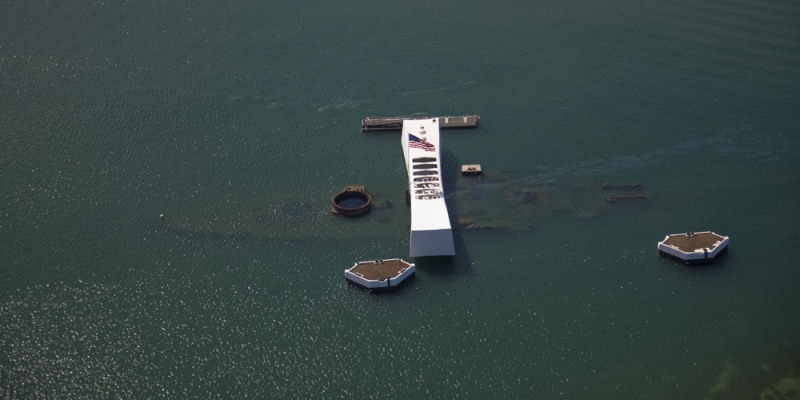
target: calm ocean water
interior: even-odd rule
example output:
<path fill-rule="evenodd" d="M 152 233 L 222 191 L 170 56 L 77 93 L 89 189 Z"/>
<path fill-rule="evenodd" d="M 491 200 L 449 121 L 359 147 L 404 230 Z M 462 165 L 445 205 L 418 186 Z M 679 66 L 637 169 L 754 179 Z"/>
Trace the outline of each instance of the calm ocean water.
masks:
<path fill-rule="evenodd" d="M 382 6 L 369 2 L 298 2 L 96 1 L 32 2 L 5 0 L 0 21 L 0 398 L 412 398 L 723 399 L 796 398 L 800 388 L 800 269 L 800 151 L 800 5 L 792 1 L 648 1 L 422 2 Z M 356 260 L 408 255 L 408 214 L 400 140 L 396 133 L 361 134 L 362 116 L 415 114 L 481 114 L 479 129 L 442 132 L 451 218 L 503 228 L 457 231 L 455 260 L 417 260 L 417 277 L 395 294 L 371 295 L 345 283 L 342 271 Z M 708 229 L 731 236 L 730 251 L 712 267 L 688 268 L 658 256 L 654 246 L 666 233 Z M 375 196 L 377 208 L 361 219 L 345 219 L 329 214 L 329 197 L 348 184 L 363 184 Z M 647 200 L 622 204 L 606 204 L 603 183 L 636 183 Z M 462 163 L 481 163 L 486 176 L 468 180 L 456 174 Z"/>

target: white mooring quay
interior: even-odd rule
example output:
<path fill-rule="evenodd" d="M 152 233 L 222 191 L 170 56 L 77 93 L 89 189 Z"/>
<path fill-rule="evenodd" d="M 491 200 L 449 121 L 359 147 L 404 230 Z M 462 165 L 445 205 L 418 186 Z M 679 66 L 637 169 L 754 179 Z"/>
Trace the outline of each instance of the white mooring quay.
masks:
<path fill-rule="evenodd" d="M 358 285 L 371 291 L 378 291 L 391 290 L 396 288 L 415 273 L 415 264 L 407 262 L 399 258 L 393 258 L 391 259 L 381 259 L 366 261 L 358 261 L 350 268 L 345 270 L 345 277 L 348 281 Z"/>
<path fill-rule="evenodd" d="M 658 242 L 658 249 L 661 254 L 682 261 L 687 264 L 695 264 L 708 263 L 712 262 L 720 256 L 727 248 L 730 241 L 729 237 L 718 234 L 712 231 L 706 231 L 702 232 L 692 232 L 669 234 L 662 241 Z"/>
<path fill-rule="evenodd" d="M 408 174 L 411 215 L 410 240 L 410 257 L 441 256 L 455 256 L 455 251 L 452 230 L 446 205 L 441 170 L 439 121 L 435 118 L 404 121 L 402 131 L 402 145 Z"/>

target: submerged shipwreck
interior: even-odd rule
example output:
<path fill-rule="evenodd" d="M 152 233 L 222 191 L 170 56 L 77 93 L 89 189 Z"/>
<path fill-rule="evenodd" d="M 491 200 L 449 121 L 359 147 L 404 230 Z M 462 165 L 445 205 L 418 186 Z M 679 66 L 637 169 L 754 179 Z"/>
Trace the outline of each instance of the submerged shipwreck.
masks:
<path fill-rule="evenodd" d="M 394 189 L 358 193 L 364 186 L 351 185 L 321 196 L 318 191 L 299 192 L 293 189 L 277 190 L 264 196 L 237 199 L 234 203 L 224 200 L 196 204 L 191 207 L 163 210 L 165 217 L 155 216 L 151 222 L 155 227 L 179 233 L 234 237 L 257 237 L 269 239 L 325 239 L 404 238 L 410 234 L 409 213 L 396 205 L 405 204 L 407 195 L 436 197 L 437 189 L 441 188 L 439 202 L 445 202 L 452 231 L 469 232 L 503 231 L 508 232 L 533 230 L 539 219 L 554 215 L 569 216 L 580 219 L 594 218 L 647 206 L 648 200 L 607 202 L 606 197 L 613 195 L 648 195 L 645 189 L 614 192 L 602 187 L 602 181 L 558 173 L 532 175 L 523 171 L 484 170 L 480 176 L 462 175 L 456 160 L 449 160 L 445 151 L 437 169 L 414 168 L 415 164 L 434 164 L 422 161 L 412 162 L 409 186 L 400 185 Z M 395 170 L 394 181 L 407 181 L 410 177 L 404 167 L 404 171 Z M 413 175 L 416 171 L 435 171 L 440 175 Z"/>
<path fill-rule="evenodd" d="M 409 235 L 409 257 L 455 256 L 453 232 L 522 231 L 533 229 L 540 218 L 550 215 L 571 215 L 581 220 L 648 206 L 650 195 L 643 184 L 634 182 L 618 183 L 603 182 L 576 172 L 574 168 L 550 169 L 541 168 L 535 171 L 484 171 L 481 164 L 461 164 L 452 154 L 442 150 L 440 132 L 443 122 L 449 128 L 476 127 L 479 117 L 472 117 L 367 118 L 361 123 L 364 130 L 400 130 L 405 169 L 402 173 L 397 168 L 387 168 L 387 174 L 397 174 L 389 178 L 407 181 L 407 187 L 385 188 L 381 192 L 367 193 L 364 186 L 351 185 L 323 200 L 314 191 L 300 192 L 294 188 L 273 191 L 264 197 L 244 198 L 232 202 L 224 199 L 186 209 L 169 210 L 152 223 L 161 229 L 192 234 L 207 234 L 224 237 L 253 236 L 264 238 L 326 240 L 376 238 L 400 238 Z M 659 253 L 689 264 L 711 262 L 727 249 L 729 238 L 709 231 L 667 235 L 658 245 Z M 414 272 L 414 265 L 398 259 L 391 259 L 358 262 L 345 272 L 348 281 L 357 282 L 370 289 L 395 286 Z M 398 263 L 407 263 L 405 268 L 370 277 L 363 271 L 367 269 L 390 269 Z M 410 207 L 410 212 L 392 206 L 404 197 Z"/>

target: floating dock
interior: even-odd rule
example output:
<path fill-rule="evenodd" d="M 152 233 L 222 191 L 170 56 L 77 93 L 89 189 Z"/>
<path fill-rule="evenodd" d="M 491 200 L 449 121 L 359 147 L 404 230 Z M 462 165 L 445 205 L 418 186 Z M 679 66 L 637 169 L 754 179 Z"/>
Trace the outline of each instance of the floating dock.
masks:
<path fill-rule="evenodd" d="M 480 164 L 466 164 L 461 166 L 461 171 L 462 175 L 468 176 L 481 175 L 482 173 L 482 168 Z"/>
<path fill-rule="evenodd" d="M 432 117 L 418 114 L 404 117 L 365 117 L 362 121 L 362 132 L 377 131 L 398 131 L 403 129 L 403 121 L 408 120 L 415 120 L 434 119 L 438 121 L 439 127 L 443 129 L 466 128 L 476 128 L 480 117 L 477 115 L 448 116 L 436 117 Z"/>
<path fill-rule="evenodd" d="M 452 230 L 446 206 L 441 172 L 439 123 L 437 118 L 419 120 L 404 120 L 401 139 L 409 182 L 409 200 L 411 209 L 410 244 L 410 257 L 443 256 L 455 256 L 455 251 Z"/>
<path fill-rule="evenodd" d="M 368 261 L 358 261 L 350 268 L 345 270 L 345 277 L 348 281 L 358 285 L 371 291 L 382 291 L 394 289 L 415 273 L 415 264 L 407 262 L 399 258 L 393 258 L 391 259 L 380 259 Z"/>
<path fill-rule="evenodd" d="M 711 231 L 706 231 L 702 232 L 692 232 L 673 234 L 667 235 L 662 241 L 658 242 L 658 249 L 661 254 L 681 261 L 687 264 L 696 264 L 713 262 L 720 254 L 726 250 L 729 243 L 729 237 L 720 235 Z"/>

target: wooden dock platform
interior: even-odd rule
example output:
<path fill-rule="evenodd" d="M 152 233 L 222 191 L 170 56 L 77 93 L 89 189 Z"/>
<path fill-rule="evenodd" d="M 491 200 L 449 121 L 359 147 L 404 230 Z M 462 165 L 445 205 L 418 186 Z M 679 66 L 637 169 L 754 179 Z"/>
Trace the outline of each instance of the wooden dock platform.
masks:
<path fill-rule="evenodd" d="M 371 291 L 377 291 L 390 290 L 395 288 L 415 273 L 415 264 L 407 262 L 399 258 L 393 258 L 391 259 L 381 259 L 369 261 L 357 261 L 353 267 L 345 270 L 345 278 L 350 282 L 354 283 Z"/>
<path fill-rule="evenodd" d="M 410 116 L 402 117 L 365 117 L 362 121 L 362 132 L 379 131 L 390 131 L 401 130 L 403 125 L 403 121 L 409 119 L 425 119 L 432 118 L 426 115 L 415 114 Z M 460 116 L 450 116 L 432 117 L 437 119 L 439 123 L 439 127 L 443 129 L 466 128 L 476 128 L 481 116 L 475 115 L 462 115 Z"/>
<path fill-rule="evenodd" d="M 473 128 L 477 127 L 478 122 L 481 118 L 477 115 L 466 115 L 462 116 L 446 116 L 438 117 L 439 121 L 440 128 L 448 129 L 453 128 Z"/>
<path fill-rule="evenodd" d="M 667 256 L 680 260 L 687 264 L 693 264 L 710 263 L 720 256 L 722 252 L 726 251 L 730 240 L 729 237 L 720 235 L 712 231 L 707 231 L 703 232 L 691 232 L 672 234 L 666 236 L 663 240 L 658 243 L 658 249 L 661 254 Z"/>
<path fill-rule="evenodd" d="M 462 175 L 469 176 L 481 175 L 482 173 L 482 169 L 480 164 L 465 164 L 461 166 L 461 171 Z"/>

